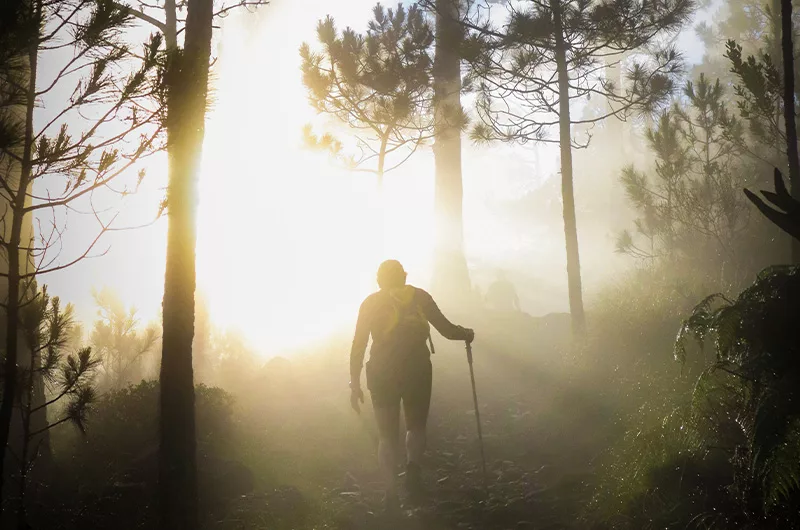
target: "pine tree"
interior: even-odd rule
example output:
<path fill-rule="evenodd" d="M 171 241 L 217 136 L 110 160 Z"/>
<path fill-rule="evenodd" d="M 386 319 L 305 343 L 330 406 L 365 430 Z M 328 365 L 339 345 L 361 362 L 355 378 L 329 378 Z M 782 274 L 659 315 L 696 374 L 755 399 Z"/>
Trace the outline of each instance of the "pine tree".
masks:
<path fill-rule="evenodd" d="M 352 130 L 360 154 L 345 156 L 347 163 L 353 169 L 374 174 L 381 189 L 385 174 L 401 166 L 419 147 L 432 137 L 433 131 L 430 48 L 433 42 L 433 36 L 421 10 L 415 5 L 406 8 L 400 3 L 396 9 L 385 9 L 380 3 L 373 8 L 373 16 L 364 35 L 349 28 L 340 33 L 330 15 L 318 23 L 317 35 L 322 51 L 314 51 L 308 43 L 301 45 L 302 72 L 310 103 L 318 112 L 331 115 Z M 329 133 L 318 138 L 307 128 L 304 133 L 308 144 L 330 150 L 342 158 L 342 143 Z"/>
<path fill-rule="evenodd" d="M 198 527 L 198 516 L 194 390 L 192 359 L 196 278 L 196 239 L 197 186 L 205 127 L 213 15 L 213 0 L 189 0 L 187 4 L 184 46 L 169 53 L 166 75 L 166 118 L 169 170 L 166 204 L 169 219 L 163 305 L 162 357 L 160 375 L 159 528 L 173 530 L 193 530 Z"/>
<path fill-rule="evenodd" d="M 645 174 L 630 166 L 624 170 L 622 178 L 628 197 L 638 212 L 635 235 L 628 231 L 623 232 L 618 239 L 617 251 L 643 259 L 669 260 L 675 265 L 687 259 L 691 270 L 702 272 L 710 271 L 714 281 L 727 287 L 744 278 L 742 268 L 748 259 L 742 236 L 749 223 L 746 199 L 739 193 L 753 171 L 735 138 L 742 125 L 727 109 L 724 89 L 719 80 L 712 83 L 702 74 L 696 82 L 687 82 L 684 88 L 682 101 L 661 114 L 656 126 L 647 131 L 646 136 L 656 160 L 652 174 Z"/>
<path fill-rule="evenodd" d="M 790 189 L 794 199 L 800 198 L 800 162 L 798 158 L 797 122 L 796 118 L 798 74 L 794 66 L 795 46 L 793 40 L 794 30 L 792 0 L 773 0 L 767 12 L 771 30 L 765 43 L 768 51 L 759 51 L 745 56 L 742 46 L 734 40 L 728 40 L 726 57 L 730 63 L 735 82 L 735 90 L 740 114 L 749 126 L 747 136 L 742 136 L 740 142 L 748 148 L 751 155 L 781 170 L 788 170 Z M 800 243 L 791 239 L 792 262 L 800 262 Z"/>
<path fill-rule="evenodd" d="M 167 195 L 163 205 L 168 214 L 167 255 L 163 304 L 162 360 L 160 373 L 159 516 L 159 527 L 172 530 L 195 529 L 198 525 L 194 376 L 192 358 L 192 347 L 194 332 L 196 275 L 196 239 L 197 186 L 205 127 L 213 20 L 241 7 L 256 7 L 266 4 L 265 0 L 243 0 L 215 9 L 213 0 L 191 0 L 180 2 L 165 0 L 163 4 L 140 3 L 141 9 L 127 8 L 132 15 L 160 31 L 164 37 L 167 62 L 164 72 L 162 99 L 165 106 L 169 168 Z M 179 44 L 179 37 L 183 34 L 183 48 Z M 183 27 L 177 26 L 180 20 L 185 21 Z"/>
<path fill-rule="evenodd" d="M 464 113 L 461 105 L 462 73 L 461 45 L 464 37 L 464 30 L 460 22 L 464 11 L 468 9 L 467 3 L 459 0 L 431 0 L 428 4 L 435 14 L 436 22 L 434 70 L 434 95 L 436 122 L 434 150 L 435 168 L 436 253 L 432 289 L 445 300 L 462 301 L 466 292 L 470 292 L 470 279 L 464 251 L 462 160 L 461 133 L 466 121 L 460 118 Z"/>
<path fill-rule="evenodd" d="M 19 403 L 22 440 L 16 462 L 18 468 L 16 497 L 14 501 L 17 523 L 20 528 L 27 528 L 26 523 L 28 509 L 26 499 L 28 483 L 33 470 L 42 459 L 46 464 L 46 454 L 49 450 L 49 431 L 65 423 L 71 423 L 83 433 L 96 396 L 94 376 L 100 360 L 93 356 L 91 348 L 81 348 L 69 354 L 67 350 L 69 335 L 74 325 L 72 305 L 62 307 L 58 297 L 50 298 L 45 285 L 22 310 L 21 316 L 22 332 L 29 358 L 18 377 L 20 390 Z M 36 418 L 48 408 L 57 410 L 52 421 L 37 422 Z"/>
<path fill-rule="evenodd" d="M 672 77 L 680 71 L 680 56 L 669 46 L 646 57 L 633 59 L 627 69 L 622 87 L 604 78 L 600 72 L 615 62 L 608 57 L 619 56 L 654 45 L 663 37 L 673 33 L 685 23 L 694 6 L 693 0 L 639 1 L 529 0 L 518 5 L 508 5 L 502 16 L 485 16 L 492 10 L 476 9 L 466 23 L 470 31 L 463 48 L 471 66 L 470 80 L 478 87 L 478 113 L 480 121 L 473 130 L 473 138 L 480 141 L 497 140 L 523 143 L 530 141 L 558 143 L 560 147 L 563 209 L 570 307 L 575 335 L 582 336 L 585 327 L 572 170 L 572 147 L 587 145 L 573 138 L 572 126 L 599 122 L 611 117 L 625 118 L 635 111 L 651 112 L 665 101 L 673 87 Z M 612 106 L 605 114 L 585 119 L 573 119 L 571 103 L 594 97 L 604 97 Z M 558 128 L 557 140 L 551 133 Z M 497 20 L 505 20 L 501 29 Z"/>
<path fill-rule="evenodd" d="M 98 370 L 98 387 L 101 392 L 121 389 L 133 384 L 138 384 L 144 377 L 144 366 L 147 355 L 154 351 L 157 342 L 160 337 L 157 328 L 152 325 L 140 330 L 135 308 L 126 309 L 119 297 L 108 288 L 98 291 L 91 292 L 98 308 L 99 319 L 94 322 L 94 326 L 89 337 L 89 342 L 99 363 Z"/>
<path fill-rule="evenodd" d="M 781 0 L 782 39 L 783 79 L 784 86 L 783 97 L 784 120 L 786 131 L 787 154 L 792 197 L 796 200 L 800 200 L 800 155 L 798 151 L 798 139 L 796 117 L 796 100 L 794 47 L 793 43 L 792 0 Z M 794 263 L 800 263 L 800 243 L 793 239 L 792 246 L 792 257 Z"/>
<path fill-rule="evenodd" d="M 61 260 L 56 252 L 65 228 L 57 214 L 114 182 L 124 195 L 132 191 L 145 174 L 134 171 L 139 160 L 158 149 L 161 130 L 158 120 L 161 110 L 154 95 L 157 89 L 160 37 L 152 36 L 142 51 L 124 41 L 122 30 L 130 21 L 130 11 L 107 0 L 17 1 L 7 28 L 12 45 L 0 61 L 0 86 L 3 92 L 0 107 L 0 200 L 5 206 L 2 216 L 3 231 L 0 246 L 9 267 L 0 275 L 7 281 L 7 295 L 4 303 L 6 326 L 2 405 L 0 409 L 0 447 L 7 448 L 18 383 L 18 370 L 24 345 L 21 341 L 21 310 L 34 301 L 33 278 L 74 265 L 91 254 L 103 234 L 115 228 L 113 218 L 94 212 L 99 224 L 96 237 L 80 255 Z M 32 219 L 52 214 L 50 229 L 32 233 Z M 34 119 L 44 99 L 53 111 L 46 119 Z M 40 59 L 57 66 L 49 72 L 41 71 Z M 82 126 L 68 126 L 77 115 Z M 129 186 L 118 184 L 131 179 L 135 182 Z M 0 466 L 0 480 L 7 475 Z M 72 54 L 60 53 L 71 48 Z"/>

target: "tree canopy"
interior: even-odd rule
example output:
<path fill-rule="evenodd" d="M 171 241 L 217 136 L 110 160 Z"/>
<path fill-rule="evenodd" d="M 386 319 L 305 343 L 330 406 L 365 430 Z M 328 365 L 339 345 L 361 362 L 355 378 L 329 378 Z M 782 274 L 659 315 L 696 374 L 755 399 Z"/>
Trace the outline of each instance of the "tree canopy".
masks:
<path fill-rule="evenodd" d="M 316 51 L 306 42 L 300 48 L 304 84 L 307 88 L 309 101 L 318 112 L 331 115 L 354 131 L 358 153 L 346 156 L 349 166 L 376 174 L 380 181 L 384 174 L 398 167 L 412 155 L 420 144 L 431 138 L 433 131 L 431 69 L 432 65 L 431 50 L 433 35 L 422 11 L 415 4 L 408 8 L 399 3 L 395 10 L 378 4 L 373 8 L 373 18 L 363 34 L 348 28 L 340 32 L 330 16 L 319 22 L 316 33 L 322 50 Z M 332 149 L 335 154 L 341 154 L 341 143 L 329 134 L 316 139 L 308 129 L 305 137 L 311 144 Z M 391 155 L 392 160 L 387 167 L 386 161 Z"/>

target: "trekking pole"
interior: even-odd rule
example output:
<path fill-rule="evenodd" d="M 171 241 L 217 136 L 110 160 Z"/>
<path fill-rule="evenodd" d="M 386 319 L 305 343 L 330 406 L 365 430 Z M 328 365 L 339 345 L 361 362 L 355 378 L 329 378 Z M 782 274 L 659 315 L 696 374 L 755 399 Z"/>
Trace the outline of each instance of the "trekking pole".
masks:
<path fill-rule="evenodd" d="M 488 492 L 488 480 L 487 476 L 486 463 L 483 440 L 479 409 L 473 366 L 473 359 L 471 343 L 466 341 L 467 360 L 469 365 L 475 412 L 482 464 L 484 490 Z"/>

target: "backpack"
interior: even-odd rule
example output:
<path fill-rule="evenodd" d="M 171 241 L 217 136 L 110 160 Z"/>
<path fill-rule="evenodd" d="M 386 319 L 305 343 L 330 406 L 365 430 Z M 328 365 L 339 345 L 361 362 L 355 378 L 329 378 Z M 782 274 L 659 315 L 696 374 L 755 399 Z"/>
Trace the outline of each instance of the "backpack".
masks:
<path fill-rule="evenodd" d="M 412 345 L 426 342 L 430 344 L 431 353 L 435 353 L 431 337 L 430 326 L 422 305 L 417 299 L 417 290 L 410 286 L 404 286 L 403 288 L 389 291 L 388 295 L 392 311 L 387 330 L 387 338 L 397 345 Z"/>

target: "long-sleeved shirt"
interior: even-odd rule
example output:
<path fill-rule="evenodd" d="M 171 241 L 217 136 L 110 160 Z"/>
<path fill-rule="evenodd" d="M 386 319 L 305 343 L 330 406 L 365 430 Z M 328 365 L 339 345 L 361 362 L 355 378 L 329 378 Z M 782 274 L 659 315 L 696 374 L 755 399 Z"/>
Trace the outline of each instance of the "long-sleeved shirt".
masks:
<path fill-rule="evenodd" d="M 373 343 L 370 352 L 370 357 L 374 358 L 390 352 L 397 347 L 393 342 L 399 339 L 391 335 L 385 336 L 381 331 L 386 329 L 393 314 L 392 300 L 388 291 L 382 290 L 367 297 L 361 304 L 350 356 L 351 381 L 354 385 L 359 381 L 367 346 L 371 334 L 373 339 Z M 403 293 L 410 303 L 418 304 L 427 320 L 441 335 L 450 340 L 465 340 L 469 337 L 467 330 L 450 322 L 442 313 L 430 294 L 423 290 L 412 286 L 403 286 Z M 417 344 L 403 345 L 405 347 L 423 350 L 428 353 L 427 345 L 424 338 Z"/>

